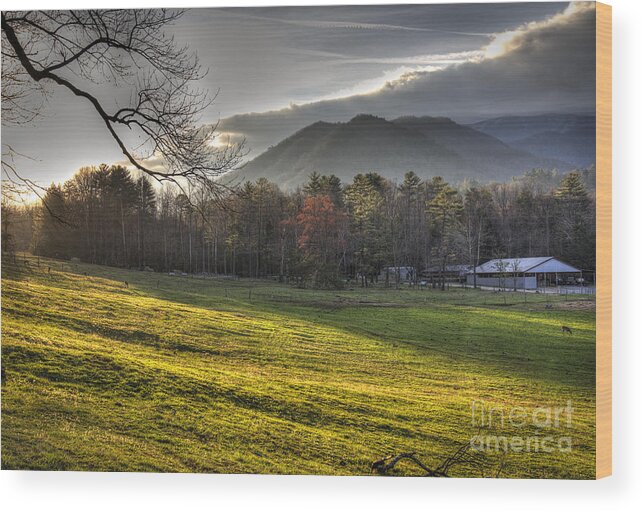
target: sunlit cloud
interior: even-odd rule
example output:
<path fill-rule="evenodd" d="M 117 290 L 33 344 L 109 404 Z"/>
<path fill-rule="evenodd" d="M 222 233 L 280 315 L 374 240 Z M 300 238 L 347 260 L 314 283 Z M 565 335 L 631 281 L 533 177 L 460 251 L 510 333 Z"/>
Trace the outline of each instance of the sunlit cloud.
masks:
<path fill-rule="evenodd" d="M 320 120 L 331 122 L 345 121 L 360 113 L 368 113 L 388 118 L 404 115 L 423 115 L 448 116 L 460 122 L 468 122 L 501 115 L 526 115 L 556 112 L 563 113 L 591 113 L 595 107 L 594 87 L 595 79 L 595 44 L 594 40 L 595 12 L 593 3 L 580 3 L 564 9 L 545 20 L 521 25 L 517 28 L 497 34 L 490 44 L 473 51 L 432 56 L 426 55 L 407 57 L 404 65 L 395 67 L 374 78 L 370 78 L 312 102 L 291 104 L 284 109 L 233 116 L 222 121 L 223 129 L 245 134 L 250 147 L 255 154 L 307 125 Z M 377 60 L 376 56 L 356 61 Z"/>
<path fill-rule="evenodd" d="M 236 132 L 230 131 L 221 131 L 217 133 L 216 137 L 212 139 L 210 143 L 213 148 L 218 149 L 222 149 L 238 145 L 244 142 L 245 138 L 244 134 Z"/>
<path fill-rule="evenodd" d="M 159 154 L 157 153 L 147 157 L 137 160 L 140 164 L 146 168 L 155 172 L 167 172 L 168 170 L 166 166 L 164 158 Z M 114 165 L 122 166 L 135 173 L 138 172 L 137 168 L 128 160 L 124 159 L 119 161 L 114 162 Z"/>
<path fill-rule="evenodd" d="M 438 71 L 448 66 L 477 61 L 484 57 L 484 52 L 479 50 L 442 54 L 432 54 L 403 57 L 375 57 L 363 58 L 327 53 L 326 56 L 333 58 L 332 63 L 355 66 L 376 64 L 385 65 L 394 65 L 398 67 L 386 69 L 379 76 L 359 81 L 353 85 L 315 98 L 316 101 L 345 98 L 355 95 L 374 94 L 384 88 L 390 88 L 409 80 L 414 79 L 413 73 L 428 73 Z"/>
<path fill-rule="evenodd" d="M 545 21 L 527 23 L 516 29 L 493 35 L 491 41 L 482 51 L 486 58 L 497 58 L 519 47 L 523 42 L 522 38 L 532 32 L 536 31 L 541 28 L 558 24 L 564 24 L 576 14 L 585 11 L 593 11 L 595 8 L 594 2 L 570 2 L 569 6 L 561 13 L 556 15 Z"/>

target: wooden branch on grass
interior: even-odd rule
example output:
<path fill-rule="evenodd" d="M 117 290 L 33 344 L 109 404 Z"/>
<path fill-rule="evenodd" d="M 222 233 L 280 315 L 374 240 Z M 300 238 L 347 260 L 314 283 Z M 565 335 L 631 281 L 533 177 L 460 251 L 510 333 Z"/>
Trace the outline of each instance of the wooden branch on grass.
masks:
<path fill-rule="evenodd" d="M 413 462 L 425 471 L 427 476 L 432 477 L 440 477 L 444 475 L 439 474 L 425 465 L 416 457 L 416 453 L 403 453 L 394 456 L 392 455 L 374 462 L 371 467 L 371 472 L 376 472 L 382 475 L 386 475 L 388 471 L 392 469 L 403 459 L 407 459 Z"/>
<path fill-rule="evenodd" d="M 371 472 L 376 472 L 381 475 L 387 475 L 401 460 L 408 460 L 412 462 L 424 471 L 426 477 L 449 477 L 449 470 L 456 465 L 465 465 L 480 471 L 480 475 L 484 477 L 484 470 L 488 464 L 482 453 L 475 452 L 471 452 L 471 444 L 468 442 L 462 444 L 449 456 L 440 463 L 435 469 L 428 466 L 419 459 L 414 452 L 403 453 L 396 455 L 392 455 L 374 462 L 371 466 Z M 498 477 L 502 469 L 502 464 L 495 473 L 495 477 Z"/>

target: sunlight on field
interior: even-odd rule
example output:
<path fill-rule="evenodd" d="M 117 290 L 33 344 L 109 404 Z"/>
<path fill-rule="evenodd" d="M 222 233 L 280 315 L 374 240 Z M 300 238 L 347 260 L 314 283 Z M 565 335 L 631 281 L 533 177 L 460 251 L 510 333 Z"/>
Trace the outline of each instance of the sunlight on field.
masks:
<path fill-rule="evenodd" d="M 264 281 L 183 278 L 95 266 L 30 259 L 30 263 L 2 264 L 2 367 L 6 377 L 2 389 L 2 467 L 7 469 L 277 473 L 369 474 L 372 462 L 387 455 L 412 452 L 433 465 L 479 432 L 471 423 L 471 405 L 475 399 L 500 407 L 547 407 L 574 404 L 571 452 L 487 453 L 491 465 L 503 460 L 502 476 L 591 478 L 594 474 L 594 297 L 561 297 L 507 293 L 507 304 L 495 293 L 461 289 L 448 291 L 367 289 L 317 292 Z M 492 434 L 532 436 L 558 433 L 552 428 L 505 426 L 495 428 Z M 412 465 L 399 464 L 396 474 L 421 474 Z M 574 335 L 564 335 L 560 325 L 571 326 Z M 462 468 L 456 475 L 479 475 Z"/>

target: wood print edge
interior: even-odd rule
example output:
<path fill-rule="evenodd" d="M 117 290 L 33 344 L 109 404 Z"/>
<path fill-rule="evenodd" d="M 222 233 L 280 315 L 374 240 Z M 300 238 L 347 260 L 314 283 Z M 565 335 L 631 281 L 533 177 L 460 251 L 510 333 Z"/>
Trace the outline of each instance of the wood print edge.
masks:
<path fill-rule="evenodd" d="M 612 473 L 612 288 L 611 246 L 612 228 L 612 131 L 612 10 L 611 6 L 596 2 L 596 9 L 596 253 L 596 298 L 597 302 L 596 315 L 596 479 L 608 476 Z"/>

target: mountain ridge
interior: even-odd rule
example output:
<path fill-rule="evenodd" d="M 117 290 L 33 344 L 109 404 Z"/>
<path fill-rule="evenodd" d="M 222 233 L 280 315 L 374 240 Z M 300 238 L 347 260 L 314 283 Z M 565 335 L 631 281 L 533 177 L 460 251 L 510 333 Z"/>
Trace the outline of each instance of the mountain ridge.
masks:
<path fill-rule="evenodd" d="M 400 181 L 406 172 L 412 170 L 425 179 L 439 175 L 450 181 L 458 181 L 469 178 L 482 182 L 508 179 L 533 168 L 555 168 L 566 171 L 572 166 L 565 161 L 539 156 L 511 145 L 471 126 L 459 124 L 447 117 L 415 116 L 404 116 L 389 120 L 369 114 L 360 114 L 345 122 L 318 121 L 299 130 L 268 149 L 241 168 L 228 173 L 221 178 L 223 182 L 229 183 L 266 177 L 285 189 L 293 189 L 305 183 L 313 171 L 323 174 L 335 174 L 344 182 L 350 182 L 355 174 L 362 172 L 377 172 L 389 179 Z"/>
<path fill-rule="evenodd" d="M 575 166 L 585 167 L 595 163 L 596 120 L 593 114 L 541 114 L 532 116 L 504 116 L 477 122 L 469 125 L 475 129 L 495 137 L 512 147 L 535 154 L 546 154 L 550 157 L 566 161 Z"/>

